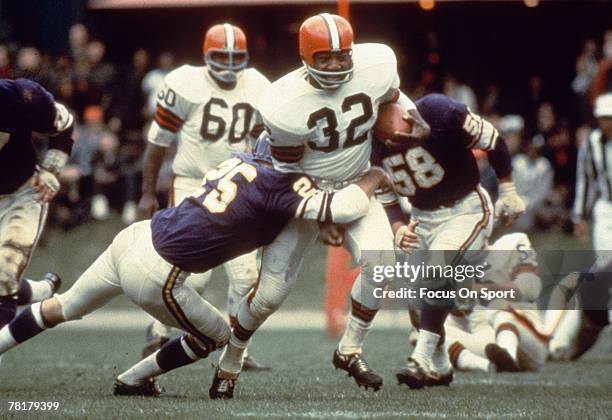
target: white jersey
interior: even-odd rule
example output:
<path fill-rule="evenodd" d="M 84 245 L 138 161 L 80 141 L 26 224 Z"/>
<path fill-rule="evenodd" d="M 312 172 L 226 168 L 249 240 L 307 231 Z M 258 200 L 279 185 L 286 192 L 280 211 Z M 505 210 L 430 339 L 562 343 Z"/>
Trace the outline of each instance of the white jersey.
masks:
<path fill-rule="evenodd" d="M 511 233 L 503 236 L 490 246 L 486 261 L 485 281 L 496 283 L 504 283 L 514 281 L 517 275 L 524 270 L 534 271 L 537 267 L 537 255 L 531 244 L 527 235 L 523 233 Z"/>
<path fill-rule="evenodd" d="M 396 58 L 392 49 L 382 44 L 358 44 L 353 47 L 354 74 L 350 81 L 333 90 L 317 89 L 309 81 L 304 67 L 291 72 L 272 84 L 262 95 L 259 107 L 266 128 L 269 132 L 274 155 L 274 147 L 304 147 L 303 157 L 291 163 L 274 160 L 275 167 L 281 171 L 304 172 L 315 178 L 333 181 L 349 180 L 359 175 L 369 167 L 371 148 L 371 129 L 376 121 L 379 105 L 393 99 L 399 87 Z"/>
<path fill-rule="evenodd" d="M 234 89 L 228 90 L 223 89 L 213 80 L 204 66 L 197 66 L 184 65 L 169 73 L 165 78 L 164 86 L 157 96 L 156 115 L 148 136 L 148 141 L 167 148 L 173 141 L 178 140 L 177 151 L 172 167 L 174 174 L 178 176 L 201 179 L 206 172 L 229 158 L 232 152 L 244 152 L 250 149 L 251 132 L 255 126 L 262 123 L 257 107 L 258 96 L 271 83 L 253 67 L 243 71 Z"/>

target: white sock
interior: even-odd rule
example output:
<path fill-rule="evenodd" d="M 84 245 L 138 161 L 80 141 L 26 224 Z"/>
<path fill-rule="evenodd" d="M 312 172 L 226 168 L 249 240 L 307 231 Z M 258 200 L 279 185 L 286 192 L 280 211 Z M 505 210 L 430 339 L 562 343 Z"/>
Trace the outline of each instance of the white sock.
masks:
<path fill-rule="evenodd" d="M 28 279 L 23 279 L 23 281 L 27 281 L 31 289 L 31 293 L 32 293 L 31 297 L 30 302 L 40 302 L 51 297 L 52 293 L 51 283 L 45 280 L 37 281 L 32 280 Z"/>
<path fill-rule="evenodd" d="M 411 357 L 419 363 L 423 367 L 427 369 L 431 369 L 433 363 L 432 358 L 440 340 L 440 335 L 421 329 L 419 332 L 417 343 Z"/>
<path fill-rule="evenodd" d="M 452 368 L 450 360 L 449 355 L 444 345 L 437 345 L 432 356 L 432 370 L 439 373 L 444 374 L 449 372 Z"/>
<path fill-rule="evenodd" d="M 371 328 L 373 323 L 371 322 L 366 322 L 350 314 L 345 331 L 339 343 L 338 349 L 340 353 L 345 355 L 350 354 L 361 354 L 366 335 Z"/>
<path fill-rule="evenodd" d="M 158 350 L 133 366 L 123 373 L 118 376 L 119 380 L 128 385 L 138 385 L 143 383 L 148 378 L 157 376 L 163 373 L 163 371 L 159 366 L 156 359 L 157 354 L 159 350 Z"/>
<path fill-rule="evenodd" d="M 152 333 L 158 337 L 169 338 L 171 334 L 171 330 L 168 326 L 157 320 L 154 320 L 151 326 Z"/>
<path fill-rule="evenodd" d="M 18 344 L 10 332 L 7 323 L 7 325 L 0 329 L 0 355 L 4 353 Z"/>
<path fill-rule="evenodd" d="M 479 356 L 464 348 L 459 354 L 457 358 L 457 368 L 461 370 L 472 371 L 479 371 L 487 373 L 490 371 L 490 363 L 488 359 Z"/>
<path fill-rule="evenodd" d="M 246 341 L 239 340 L 233 333 L 229 342 L 225 348 L 219 360 L 219 368 L 223 371 L 235 374 L 241 373 L 243 361 L 250 340 Z"/>
<path fill-rule="evenodd" d="M 517 354 L 519 341 L 518 337 L 514 332 L 510 330 L 505 329 L 496 333 L 496 344 L 497 344 L 508 352 L 515 361 L 517 360 Z"/>

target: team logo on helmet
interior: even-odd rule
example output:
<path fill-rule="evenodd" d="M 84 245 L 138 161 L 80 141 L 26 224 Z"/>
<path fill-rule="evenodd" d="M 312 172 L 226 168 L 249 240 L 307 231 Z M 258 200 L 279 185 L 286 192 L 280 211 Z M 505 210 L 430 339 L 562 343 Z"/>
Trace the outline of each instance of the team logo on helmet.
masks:
<path fill-rule="evenodd" d="M 351 80 L 354 69 L 352 63 L 350 68 L 333 71 L 316 69 L 314 55 L 321 52 L 338 53 L 347 51 L 351 54 L 353 43 L 353 31 L 349 22 L 340 16 L 325 13 L 312 17 L 306 20 L 302 25 L 299 32 L 299 48 L 301 57 L 304 65 L 309 75 L 322 87 L 328 89 L 334 89 Z"/>
<path fill-rule="evenodd" d="M 246 37 L 243 31 L 238 27 L 227 23 L 212 26 L 206 33 L 203 45 L 203 53 L 206 64 L 211 74 L 217 79 L 223 82 L 230 83 L 235 82 L 243 70 L 247 67 L 249 59 Z"/>

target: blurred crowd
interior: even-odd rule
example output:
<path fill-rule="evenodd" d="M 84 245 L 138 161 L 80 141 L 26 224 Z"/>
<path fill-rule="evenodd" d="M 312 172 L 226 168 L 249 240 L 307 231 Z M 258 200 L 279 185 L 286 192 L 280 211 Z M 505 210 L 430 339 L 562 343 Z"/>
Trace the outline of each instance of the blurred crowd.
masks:
<path fill-rule="evenodd" d="M 104 41 L 91 38 L 87 27 L 76 23 L 69 31 L 69 54 L 50 55 L 34 48 L 0 44 L 0 77 L 36 79 L 77 115 L 76 146 L 68 164 L 61 174 L 62 192 L 53 205 L 51 221 L 67 229 L 90 219 L 104 220 L 114 212 L 119 214 L 127 225 L 136 219 L 136 207 L 140 194 L 142 159 L 149 122 L 154 115 L 156 94 L 166 74 L 178 65 L 171 52 L 166 51 L 153 58 L 143 47 L 134 51 L 130 63 L 123 65 L 107 61 Z M 577 150 L 595 123 L 591 113 L 594 97 L 612 89 L 612 30 L 607 30 L 600 39 L 586 39 L 576 61 L 576 75 L 570 86 L 546 86 L 546 80 L 536 74 L 531 77 L 518 113 L 504 114 L 502 88 L 496 83 L 480 84 L 477 92 L 457 76 L 446 72 L 440 65 L 441 61 L 434 42 L 423 62 L 419 78 L 407 92 L 414 99 L 433 91 L 440 91 L 467 104 L 471 109 L 493 122 L 504 136 L 513 155 L 513 174 L 519 193 L 527 204 L 528 211 L 518 222 L 516 229 L 527 232 L 558 224 L 570 230 L 571 225 L 569 212 L 574 192 Z M 546 92 L 557 89 L 571 89 L 573 100 L 571 115 L 559 116 L 558 105 Z M 477 156 L 481 168 L 483 185 L 496 196 L 495 175 L 484 156 Z M 169 159 L 163 169 L 158 187 L 160 202 L 164 202 L 171 181 Z"/>
<path fill-rule="evenodd" d="M 563 86 L 546 86 L 546 81 L 538 75 L 531 76 L 527 88 L 527 94 L 520 98 L 518 112 L 504 115 L 504 100 L 501 87 L 494 83 L 486 84 L 481 95 L 477 95 L 473 89 L 450 74 L 444 75 L 438 84 L 443 93 L 466 104 L 473 110 L 492 122 L 504 137 L 512 156 L 513 176 L 519 194 L 526 203 L 527 211 L 514 224 L 513 229 L 527 233 L 548 228 L 553 225 L 561 226 L 568 234 L 572 229 L 570 210 L 573 204 L 578 150 L 596 124 L 593 114 L 593 105 L 597 97 L 612 90 L 612 28 L 604 33 L 600 42 L 594 39 L 586 39 L 576 60 L 575 76 L 571 83 L 571 104 L 557 104 L 551 94 L 552 89 L 568 89 Z M 433 90 L 437 76 L 433 70 L 438 61 L 434 48 L 427 58 L 429 66 L 425 66 L 416 92 L 423 94 Z M 476 153 L 481 173 L 481 182 L 494 198 L 497 194 L 497 184 L 494 171 L 489 165 L 485 153 Z M 572 111 L 566 115 L 561 115 L 558 111 L 559 105 Z"/>
<path fill-rule="evenodd" d="M 71 109 L 78 121 L 75 136 L 76 143 L 70 161 L 59 176 L 63 186 L 60 196 L 55 200 L 51 214 L 51 220 L 63 227 L 70 228 L 91 218 L 101 220 L 109 218 L 112 212 L 119 212 L 126 225 L 136 220 L 136 204 L 140 195 L 141 169 L 148 122 L 154 114 L 156 93 L 163 83 L 165 74 L 175 67 L 174 56 L 169 52 L 162 52 L 154 64 L 146 49 L 138 49 L 133 53 L 131 63 L 123 66 L 105 60 L 106 48 L 103 41 L 90 38 L 88 28 L 81 24 L 74 24 L 69 31 L 70 53 L 52 56 L 31 47 L 18 48 L 13 45 L 0 45 L 0 77 L 33 79 L 49 89 L 59 101 Z M 169 185 L 170 168 L 166 166 L 160 184 L 160 197 L 164 198 Z"/>

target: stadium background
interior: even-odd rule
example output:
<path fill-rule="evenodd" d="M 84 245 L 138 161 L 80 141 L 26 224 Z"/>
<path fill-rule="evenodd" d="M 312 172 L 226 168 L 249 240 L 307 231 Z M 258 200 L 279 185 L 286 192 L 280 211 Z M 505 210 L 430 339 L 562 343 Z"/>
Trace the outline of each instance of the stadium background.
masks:
<path fill-rule="evenodd" d="M 74 170 L 66 176 L 63 191 L 27 274 L 36 279 L 47 271 L 58 271 L 64 279 L 64 291 L 133 217 L 125 205 L 138 198 L 140 156 L 147 124 L 146 96 L 139 86 L 147 72 L 156 68 L 159 55 L 167 51 L 173 54 L 175 64 L 201 64 L 201 42 L 205 28 L 226 19 L 246 29 L 253 64 L 272 80 L 298 65 L 297 30 L 302 19 L 322 11 L 335 12 L 336 2 L 303 2 L 279 1 L 272 4 L 183 7 L 110 9 L 89 7 L 103 5 L 104 1 L 26 0 L 16 2 L 0 1 L 0 76 L 5 77 L 29 77 L 42 82 L 79 115 L 79 135 L 90 147 L 73 160 Z M 569 165 L 558 167 L 556 146 L 544 144 L 540 154 L 549 157 L 556 173 L 548 204 L 556 213 L 532 228 L 531 238 L 538 249 L 588 249 L 590 244 L 577 241 L 571 234 L 566 211 L 572 194 L 553 204 L 559 184 L 573 189 L 573 178 L 567 179 L 580 137 L 580 129 L 593 124 L 589 110 L 597 72 L 611 64 L 603 51 L 605 31 L 612 28 L 612 3 L 608 1 L 436 1 L 432 10 L 425 10 L 422 2 L 353 2 L 349 8 L 357 42 L 374 41 L 389 43 L 398 55 L 403 86 L 415 100 L 425 92 L 449 89 L 449 75 L 473 91 L 481 112 L 500 124 L 508 113 L 523 117 L 522 142 L 527 143 L 540 134 L 547 142 L 563 129 L 569 138 L 560 148 L 570 159 Z M 274 417 L 296 416 L 358 418 L 362 416 L 387 418 L 403 413 L 414 417 L 448 415 L 472 418 L 479 416 L 558 416 L 604 417 L 611 409 L 610 340 L 600 344 L 586 362 L 570 366 L 552 365 L 543 375 L 503 376 L 501 381 L 465 374 L 440 398 L 431 390 L 410 398 L 411 408 L 405 407 L 405 394 L 388 386 L 377 399 L 366 398 L 349 382 L 330 372 L 328 359 L 335 341 L 326 339 L 320 329 L 303 332 L 289 328 L 288 332 L 263 331 L 253 347 L 283 377 L 249 376 L 238 386 L 246 388 L 235 406 L 215 405 L 211 416 Z M 193 417 L 201 407 L 195 401 L 206 389 L 211 372 L 206 361 L 167 380 L 194 400 L 179 405 L 116 402 L 108 397 L 113 371 L 137 357 L 142 339 L 140 331 L 119 328 L 110 317 L 106 330 L 61 329 L 38 339 L 5 362 L 28 367 L 5 391 L 3 399 L 55 399 L 64 400 L 64 415 L 101 417 L 111 407 L 132 415 L 160 414 Z M 324 297 L 324 249 L 320 247 L 308 255 L 305 274 L 283 308 L 320 313 Z M 406 333 L 397 321 L 395 331 L 375 330 L 370 346 L 388 378 L 407 353 Z M 74 24 L 84 24 L 90 41 L 98 40 L 106 47 L 102 61 L 79 66 L 86 55 L 69 43 L 69 34 Z M 581 59 L 595 65 L 588 91 L 577 92 L 572 87 Z M 217 271 L 206 296 L 214 303 L 224 307 L 224 273 Z M 537 112 L 544 103 L 551 103 L 555 115 L 553 126 L 542 132 Z M 147 62 L 135 73 L 132 58 L 139 49 L 146 51 Z M 111 310 L 122 312 L 131 305 L 121 297 L 111 304 Z M 292 356 L 285 359 L 274 344 L 282 341 Z M 30 386 L 31 374 L 46 378 L 40 385 Z M 300 353 L 318 342 L 320 350 Z M 301 399 L 287 389 L 296 384 Z M 107 207 L 100 205 L 100 194 L 107 199 Z M 469 403 L 480 398 L 480 408 Z M 103 350 L 110 345 L 115 352 Z M 162 181 L 160 196 L 165 194 Z"/>

